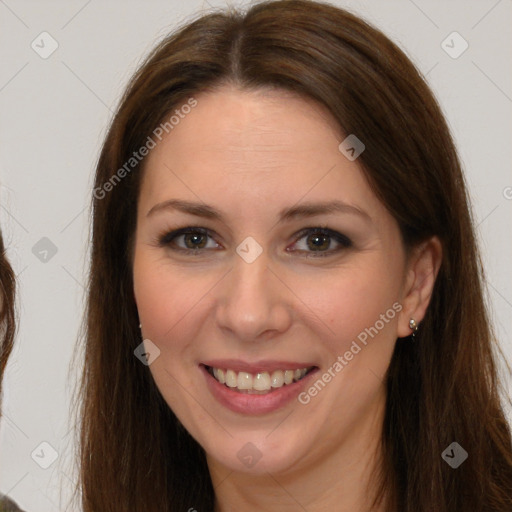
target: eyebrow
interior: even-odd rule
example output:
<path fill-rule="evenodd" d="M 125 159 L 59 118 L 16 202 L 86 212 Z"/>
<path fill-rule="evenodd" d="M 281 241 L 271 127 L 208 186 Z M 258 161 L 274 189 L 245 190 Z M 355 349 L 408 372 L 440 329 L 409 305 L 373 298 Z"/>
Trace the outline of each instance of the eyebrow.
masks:
<path fill-rule="evenodd" d="M 303 203 L 281 210 L 279 217 L 279 222 L 288 221 L 298 218 L 305 218 L 323 214 L 342 213 L 357 215 L 368 221 L 372 220 L 369 214 L 355 205 L 352 205 L 336 200 L 325 202 L 315 202 Z M 175 199 L 169 199 L 153 206 L 146 215 L 148 217 L 160 211 L 171 210 L 177 210 L 191 215 L 220 221 L 226 223 L 223 214 L 218 210 L 207 204 Z"/>

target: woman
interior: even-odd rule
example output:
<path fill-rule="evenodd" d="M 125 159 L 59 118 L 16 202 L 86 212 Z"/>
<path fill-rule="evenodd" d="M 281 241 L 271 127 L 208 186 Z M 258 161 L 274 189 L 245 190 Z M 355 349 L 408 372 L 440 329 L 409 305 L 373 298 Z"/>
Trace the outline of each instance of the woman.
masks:
<path fill-rule="evenodd" d="M 15 331 L 15 310 L 14 306 L 15 290 L 16 286 L 14 273 L 5 255 L 5 250 L 2 236 L 0 232 L 0 343 L 0 399 L 1 397 L 1 386 L 6 365 L 13 347 Z M 0 512 L 12 512 L 21 511 L 15 503 L 6 496 L 0 494 Z"/>
<path fill-rule="evenodd" d="M 509 511 L 512 507 L 512 440 L 500 398 L 494 358 L 494 338 L 482 298 L 482 274 L 461 168 L 449 130 L 434 97 L 413 64 L 383 34 L 348 12 L 320 2 L 279 1 L 257 4 L 246 13 L 230 12 L 202 16 L 159 44 L 130 81 L 105 141 L 96 171 L 92 254 L 87 317 L 86 357 L 82 385 L 81 474 L 84 511 L 243 510 L 432 511 Z"/>

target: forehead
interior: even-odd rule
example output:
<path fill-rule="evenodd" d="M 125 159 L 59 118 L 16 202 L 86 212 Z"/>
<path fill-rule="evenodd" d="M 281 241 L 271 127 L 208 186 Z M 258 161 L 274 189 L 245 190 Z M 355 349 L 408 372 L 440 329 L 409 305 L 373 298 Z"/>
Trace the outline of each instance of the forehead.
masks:
<path fill-rule="evenodd" d="M 200 158 L 205 155 L 215 155 L 217 164 L 238 162 L 242 170 L 249 167 L 255 168 L 261 160 L 268 165 L 273 157 L 282 162 L 293 162 L 331 146 L 336 147 L 340 134 L 335 121 L 325 108 L 312 101 L 282 90 L 268 90 L 244 91 L 228 86 L 195 96 L 197 104 L 165 137 L 159 149 L 164 145 L 167 152 L 173 152 L 176 159 Z M 263 165 L 259 170 L 266 171 Z"/>
<path fill-rule="evenodd" d="M 337 148 L 344 137 L 336 121 L 324 107 L 313 101 L 285 91 L 277 90 L 242 91 L 231 87 L 225 87 L 218 90 L 196 95 L 197 105 L 181 117 L 179 121 L 148 156 L 140 200 L 162 201 L 176 196 L 209 202 L 229 202 L 232 206 L 257 205 L 269 207 L 275 203 L 278 208 L 302 200 L 321 200 L 338 199 L 379 210 L 383 208 L 370 189 L 356 161 L 348 161 Z"/>

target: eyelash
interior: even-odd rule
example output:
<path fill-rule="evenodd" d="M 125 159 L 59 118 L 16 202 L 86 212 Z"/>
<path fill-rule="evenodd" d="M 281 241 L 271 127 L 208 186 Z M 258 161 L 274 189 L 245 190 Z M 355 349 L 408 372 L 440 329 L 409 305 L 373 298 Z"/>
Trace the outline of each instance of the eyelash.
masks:
<path fill-rule="evenodd" d="M 340 244 L 340 247 L 334 250 L 322 251 L 304 251 L 312 254 L 309 254 L 303 257 L 309 258 L 326 257 L 352 246 L 352 241 L 345 235 L 333 230 L 326 228 L 314 227 L 310 227 L 302 230 L 294 236 L 296 237 L 296 243 L 307 235 L 313 234 L 322 235 L 333 239 Z M 180 236 L 191 234 L 199 234 L 212 237 L 212 232 L 208 229 L 200 227 L 191 227 L 193 226 L 162 233 L 156 240 L 158 246 L 163 247 L 167 247 L 174 251 L 185 253 L 191 255 L 191 253 L 196 254 L 205 249 L 192 249 L 177 247 L 171 247 L 172 242 Z"/>

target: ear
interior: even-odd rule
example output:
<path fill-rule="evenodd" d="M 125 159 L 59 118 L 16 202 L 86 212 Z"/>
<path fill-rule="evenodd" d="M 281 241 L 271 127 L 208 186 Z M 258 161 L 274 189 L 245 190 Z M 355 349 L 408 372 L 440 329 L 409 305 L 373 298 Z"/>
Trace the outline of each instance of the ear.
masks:
<path fill-rule="evenodd" d="M 402 291 L 402 309 L 399 315 L 397 337 L 405 337 L 413 333 L 409 326 L 409 322 L 412 317 L 419 326 L 424 317 L 431 298 L 434 286 L 442 260 L 442 245 L 437 237 L 433 237 L 413 248 L 407 260 L 404 284 Z"/>

